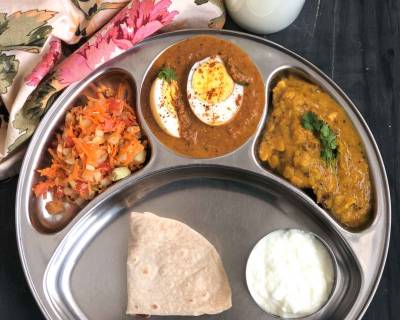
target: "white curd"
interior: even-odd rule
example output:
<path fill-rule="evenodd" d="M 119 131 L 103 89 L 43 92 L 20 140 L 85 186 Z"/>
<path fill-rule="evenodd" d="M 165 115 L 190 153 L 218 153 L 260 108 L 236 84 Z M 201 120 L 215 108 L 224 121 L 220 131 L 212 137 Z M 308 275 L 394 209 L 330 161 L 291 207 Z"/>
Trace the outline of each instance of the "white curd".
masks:
<path fill-rule="evenodd" d="M 322 242 L 312 234 L 296 229 L 274 231 L 263 238 L 256 244 L 249 257 L 246 270 L 246 278 L 249 290 L 256 303 L 266 312 L 285 318 L 295 318 L 309 315 L 319 310 L 326 302 L 332 290 L 334 281 L 334 268 L 332 258 L 329 252 Z"/>

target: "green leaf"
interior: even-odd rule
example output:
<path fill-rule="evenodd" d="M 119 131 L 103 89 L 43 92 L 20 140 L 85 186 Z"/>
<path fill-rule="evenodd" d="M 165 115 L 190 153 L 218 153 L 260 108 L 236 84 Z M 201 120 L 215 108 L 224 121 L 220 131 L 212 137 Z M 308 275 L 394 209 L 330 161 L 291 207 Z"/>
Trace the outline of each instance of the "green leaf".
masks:
<path fill-rule="evenodd" d="M 330 163 L 334 158 L 334 157 L 333 153 L 331 149 L 330 149 L 325 148 L 321 150 L 321 158 L 327 162 Z"/>
<path fill-rule="evenodd" d="M 97 12 L 101 10 L 105 10 L 109 9 L 118 10 L 124 8 L 130 1 L 128 0 L 127 1 L 121 2 L 102 2 Z"/>
<path fill-rule="evenodd" d="M 307 112 L 302 115 L 301 120 L 302 126 L 306 129 L 311 131 L 318 136 L 322 147 L 320 154 L 321 158 L 329 165 L 333 164 L 337 156 L 337 144 L 336 135 L 326 122 L 318 118 L 316 114 L 312 112 Z"/>
<path fill-rule="evenodd" d="M 85 20 L 89 20 L 99 12 L 103 10 L 109 10 L 107 9 L 117 10 L 121 9 L 127 5 L 130 1 L 116 2 L 104 2 L 93 0 L 72 0 L 72 2 L 76 7 L 78 9 L 85 15 Z M 99 5 L 98 2 L 102 2 Z"/>
<path fill-rule="evenodd" d="M 312 112 L 304 113 L 301 119 L 301 122 L 303 127 L 309 130 L 313 130 L 312 119 Z"/>
<path fill-rule="evenodd" d="M 196 0 L 194 1 L 196 5 L 202 5 L 209 2 L 207 1 L 209 0 Z"/>
<path fill-rule="evenodd" d="M 3 16 L 3 24 L 0 25 L 0 29 L 3 29 L 0 35 L 0 51 L 8 50 L 20 46 L 30 46 L 39 43 L 40 47 L 46 39 L 49 33 L 49 29 L 41 29 L 38 33 L 38 29 L 46 25 L 51 28 L 53 28 L 47 24 L 48 20 L 52 18 L 56 13 L 56 12 L 45 10 L 31 10 L 23 12 L 18 11 L 9 16 Z M 6 27 L 4 29 L 4 23 L 7 23 Z"/>
<path fill-rule="evenodd" d="M 221 15 L 211 19 L 210 20 L 208 24 L 208 27 L 214 29 L 222 29 L 225 23 L 226 19 L 225 11 L 222 9 L 221 8 L 222 13 Z"/>
<path fill-rule="evenodd" d="M 28 98 L 21 110 L 26 118 L 34 119 L 42 116 L 48 107 L 54 100 L 49 100 L 54 96 L 51 94 L 57 90 L 50 84 L 52 78 L 50 77 L 40 82 L 39 86 L 33 92 Z"/>
<path fill-rule="evenodd" d="M 161 69 L 157 76 L 160 79 L 162 79 L 168 82 L 169 83 L 172 81 L 177 79 L 177 77 L 174 69 L 166 67 L 162 69 Z"/>
<path fill-rule="evenodd" d="M 7 14 L 7 13 L 0 12 L 0 25 L 4 24 L 5 23 L 7 19 L 6 20 Z"/>
<path fill-rule="evenodd" d="M 9 119 L 9 113 L 7 109 L 4 104 L 4 103 L 0 97 L 0 128 L 3 124 L 3 122 L 8 123 Z"/>
<path fill-rule="evenodd" d="M 214 5 L 215 6 L 219 7 L 221 10 L 221 12 L 225 10 L 224 9 L 223 0 L 194 0 L 194 3 L 197 5 L 201 5 L 209 3 Z"/>
<path fill-rule="evenodd" d="M 49 75 L 45 80 L 41 82 L 37 88 L 29 97 L 22 108 L 16 115 L 13 124 L 14 128 L 18 130 L 20 134 L 13 144 L 9 146 L 8 151 L 10 152 L 14 150 L 30 138 L 38 125 L 42 116 L 51 105 L 61 92 L 56 90 L 51 84 L 52 79 L 52 75 Z"/>
<path fill-rule="evenodd" d="M 302 124 L 304 128 L 313 131 L 311 130 L 315 130 L 314 129 L 313 125 L 309 122 L 303 122 Z"/>
<path fill-rule="evenodd" d="M 329 136 L 330 132 L 330 130 L 327 124 L 323 123 L 320 129 L 321 137 L 326 138 Z"/>
<path fill-rule="evenodd" d="M 15 55 L 12 55 L 0 54 L 0 94 L 4 94 L 6 93 L 8 88 L 12 85 L 13 80 L 17 73 L 19 65 L 19 60 L 15 59 Z"/>
<path fill-rule="evenodd" d="M 52 26 L 48 25 L 44 25 L 35 30 L 30 36 L 28 42 L 30 46 L 44 47 L 43 46 L 46 40 L 50 34 L 52 30 Z"/>
<path fill-rule="evenodd" d="M 0 13 L 0 34 L 1 34 L 6 30 L 8 22 L 6 18 L 7 14 L 5 13 Z"/>
<path fill-rule="evenodd" d="M 306 112 L 302 117 L 302 126 L 309 130 L 320 130 L 321 124 L 318 118 L 315 113 L 311 112 Z"/>
<path fill-rule="evenodd" d="M 318 118 L 314 124 L 314 128 L 316 131 L 320 131 L 323 125 L 323 122 L 318 120 Z"/>

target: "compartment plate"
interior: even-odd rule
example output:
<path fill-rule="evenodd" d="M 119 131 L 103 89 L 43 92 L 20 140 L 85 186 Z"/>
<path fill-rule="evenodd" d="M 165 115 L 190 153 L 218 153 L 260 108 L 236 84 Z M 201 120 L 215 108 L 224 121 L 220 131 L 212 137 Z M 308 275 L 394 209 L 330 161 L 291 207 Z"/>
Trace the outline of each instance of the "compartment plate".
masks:
<path fill-rule="evenodd" d="M 184 221 L 203 234 L 214 244 L 221 255 L 233 289 L 233 309 L 218 316 L 203 318 L 228 319 L 275 319 L 262 312 L 251 298 L 245 284 L 245 264 L 251 248 L 262 236 L 277 228 L 297 227 L 314 232 L 326 241 L 333 251 L 338 263 L 338 280 L 333 297 L 325 308 L 312 318 L 353 319 L 361 317 L 374 294 L 382 272 L 387 253 L 390 233 L 390 197 L 384 166 L 375 142 L 365 122 L 350 100 L 328 77 L 307 61 L 285 49 L 261 38 L 231 31 L 196 30 L 171 33 L 151 38 L 101 67 L 85 80 L 65 91 L 58 99 L 43 119 L 30 144 L 21 171 L 16 204 L 17 237 L 22 262 L 30 287 L 47 319 L 121 319 L 124 315 L 126 299 L 126 285 L 127 213 L 133 209 L 158 213 Z M 257 140 L 267 114 L 266 109 L 257 132 L 239 149 L 225 156 L 213 159 L 189 159 L 174 154 L 157 141 L 143 120 L 140 104 L 140 85 L 151 63 L 163 49 L 180 40 L 199 34 L 209 34 L 234 42 L 246 51 L 261 71 L 268 89 L 273 74 L 280 69 L 290 67 L 302 70 L 332 95 L 348 114 L 363 140 L 370 166 L 375 195 L 375 219 L 367 229 L 356 233 L 344 229 L 300 190 L 261 167 L 254 156 Z M 40 233 L 31 223 L 32 194 L 31 190 L 36 170 L 40 165 L 42 152 L 58 121 L 76 96 L 94 79 L 112 69 L 122 69 L 131 75 L 136 83 L 136 97 L 139 119 L 151 143 L 151 158 L 145 168 L 110 188 L 87 205 L 65 229 L 53 234 Z"/>

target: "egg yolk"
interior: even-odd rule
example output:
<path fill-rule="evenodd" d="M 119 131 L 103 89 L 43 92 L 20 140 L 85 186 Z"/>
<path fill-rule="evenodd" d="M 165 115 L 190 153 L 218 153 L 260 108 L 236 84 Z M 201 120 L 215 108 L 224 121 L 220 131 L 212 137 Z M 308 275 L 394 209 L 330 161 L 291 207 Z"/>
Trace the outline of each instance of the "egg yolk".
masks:
<path fill-rule="evenodd" d="M 167 109 L 173 114 L 177 114 L 174 106 L 175 102 L 178 97 L 178 86 L 177 81 L 173 80 L 169 82 L 163 80 L 162 87 L 162 98 L 163 96 L 162 102 Z"/>
<path fill-rule="evenodd" d="M 227 71 L 223 63 L 217 60 L 209 60 L 203 63 L 197 68 L 193 74 L 192 83 L 192 88 L 193 88 L 197 98 L 208 104 L 216 104 L 225 100 L 232 94 L 234 87 L 234 83 Z"/>

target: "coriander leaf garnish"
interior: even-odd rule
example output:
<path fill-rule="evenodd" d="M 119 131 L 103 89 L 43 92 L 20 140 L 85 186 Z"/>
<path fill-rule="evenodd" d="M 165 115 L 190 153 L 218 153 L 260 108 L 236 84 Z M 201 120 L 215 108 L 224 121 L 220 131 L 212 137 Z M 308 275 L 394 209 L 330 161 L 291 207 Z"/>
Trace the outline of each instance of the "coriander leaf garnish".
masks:
<path fill-rule="evenodd" d="M 312 130 L 313 132 L 314 128 L 314 124 L 317 123 L 318 120 L 316 116 L 313 112 L 308 112 L 304 114 L 303 113 L 302 120 L 302 125 L 305 129 Z"/>
<path fill-rule="evenodd" d="M 317 134 L 322 145 L 322 149 L 320 155 L 323 160 L 328 164 L 333 164 L 337 157 L 337 144 L 336 135 L 326 122 L 320 119 L 315 113 L 311 112 L 307 112 L 303 114 L 301 120 L 302 126 L 306 129 L 312 131 Z"/>
<path fill-rule="evenodd" d="M 167 67 L 165 67 L 161 69 L 157 76 L 160 79 L 162 79 L 168 82 L 169 83 L 172 81 L 177 79 L 176 73 L 174 69 Z"/>

